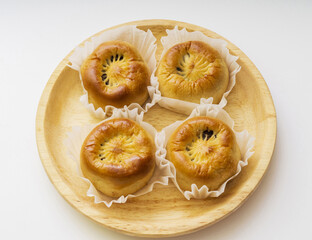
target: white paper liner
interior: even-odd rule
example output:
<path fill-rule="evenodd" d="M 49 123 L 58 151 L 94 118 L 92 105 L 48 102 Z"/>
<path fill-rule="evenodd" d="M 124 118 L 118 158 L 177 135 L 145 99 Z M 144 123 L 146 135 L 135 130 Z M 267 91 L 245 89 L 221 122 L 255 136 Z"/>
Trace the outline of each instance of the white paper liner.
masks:
<path fill-rule="evenodd" d="M 69 62 L 72 64 L 67 66 L 73 69 L 79 71 L 79 76 L 81 81 L 80 67 L 86 58 L 102 43 L 107 41 L 120 40 L 125 41 L 133 45 L 139 52 L 143 58 L 149 69 L 152 74 L 156 68 L 156 61 L 155 54 L 157 46 L 156 43 L 156 39 L 150 30 L 146 32 L 135 27 L 137 26 L 129 25 L 131 26 L 123 26 L 116 29 L 108 30 L 97 36 L 91 38 L 91 40 L 85 42 L 84 46 L 79 46 L 75 49 L 73 53 L 69 58 Z M 84 87 L 82 81 L 81 82 L 83 89 L 84 95 L 80 99 L 86 108 L 98 118 L 103 119 L 107 117 L 108 113 L 111 113 L 115 107 L 110 105 L 106 106 L 105 109 L 101 108 L 95 109 L 94 105 L 88 101 L 88 93 Z M 150 99 L 145 105 L 144 108 L 137 103 L 132 103 L 126 107 L 129 109 L 133 109 L 137 108 L 141 111 L 145 112 L 158 102 L 160 99 L 160 91 L 152 84 L 148 88 Z"/>
<path fill-rule="evenodd" d="M 219 105 L 211 104 L 199 104 L 185 121 L 189 119 L 193 117 L 200 116 L 207 116 L 219 119 L 229 126 L 235 134 L 238 145 L 240 149 L 242 158 L 239 162 L 237 166 L 237 170 L 235 174 L 224 182 L 219 188 L 220 189 L 214 191 L 210 191 L 204 184 L 199 190 L 196 184 L 191 184 L 191 191 L 183 191 L 179 186 L 176 180 L 176 170 L 173 164 L 170 161 L 170 168 L 174 177 L 171 178 L 174 183 L 180 192 L 184 195 L 186 199 L 190 200 L 191 198 L 200 199 L 204 199 L 208 197 L 218 197 L 224 192 L 227 182 L 236 177 L 241 171 L 242 167 L 248 165 L 248 159 L 252 156 L 254 152 L 252 150 L 254 146 L 254 142 L 255 138 L 249 134 L 247 130 L 240 132 L 236 132 L 234 129 L 234 122 L 226 111 L 222 109 Z M 178 121 L 164 128 L 161 132 L 157 134 L 156 140 L 160 149 L 161 157 L 165 159 L 167 154 L 166 147 L 168 140 L 178 126 L 180 126 L 184 121 Z"/>
<path fill-rule="evenodd" d="M 119 109 L 115 108 L 111 117 L 104 120 L 97 124 L 92 125 L 78 126 L 73 127 L 71 132 L 66 133 L 68 137 L 64 140 L 64 144 L 70 157 L 77 165 L 77 173 L 82 179 L 91 185 L 87 191 L 86 195 L 90 197 L 94 197 L 94 203 L 104 203 L 108 208 L 114 203 L 125 203 L 127 199 L 137 197 L 143 195 L 152 191 L 155 184 L 158 183 L 164 185 L 168 185 L 168 179 L 173 177 L 169 162 L 160 156 L 159 149 L 159 144 L 156 140 L 157 131 L 153 126 L 143 121 L 143 111 L 138 115 L 138 109 L 129 110 L 126 106 L 124 109 Z M 133 194 L 131 194 L 117 198 L 110 197 L 105 195 L 98 191 L 88 179 L 84 178 L 80 168 L 80 155 L 81 147 L 85 139 L 92 129 L 99 124 L 113 118 L 128 118 L 135 121 L 147 131 L 152 137 L 155 140 L 156 150 L 155 154 L 156 164 L 155 170 L 153 175 L 146 186 L 141 189 Z"/>
<path fill-rule="evenodd" d="M 222 108 L 227 104 L 226 98 L 229 94 L 233 88 L 236 82 L 236 75 L 240 70 L 241 68 L 236 61 L 239 57 L 231 55 L 226 47 L 228 42 L 220 39 L 216 39 L 208 37 L 201 32 L 197 31 L 192 32 L 188 32 L 185 28 L 180 31 L 177 26 L 171 30 L 166 30 L 167 36 L 162 37 L 161 40 L 164 49 L 161 55 L 161 59 L 168 50 L 174 45 L 188 41 L 200 41 L 204 42 L 208 44 L 217 50 L 225 61 L 228 67 L 229 71 L 229 83 L 225 93 L 224 93 L 220 102 L 218 105 Z M 181 100 L 170 98 L 164 97 L 162 96 L 158 104 L 163 107 L 179 113 L 190 114 L 194 108 L 198 106 L 199 104 Z M 213 99 L 212 97 L 208 98 L 209 99 L 202 98 L 200 102 L 202 103 L 207 101 L 212 103 Z M 157 78 L 154 73 L 151 78 L 154 79 L 153 82 L 158 82 Z"/>

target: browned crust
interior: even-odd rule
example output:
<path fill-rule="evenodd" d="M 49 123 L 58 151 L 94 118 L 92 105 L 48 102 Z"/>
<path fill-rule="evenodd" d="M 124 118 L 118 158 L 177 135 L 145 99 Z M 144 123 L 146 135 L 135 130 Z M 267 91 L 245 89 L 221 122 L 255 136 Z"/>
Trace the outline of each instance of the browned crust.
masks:
<path fill-rule="evenodd" d="M 216 50 L 206 43 L 199 41 L 190 41 L 178 44 L 177 44 L 169 49 L 161 60 L 156 72 L 160 86 L 160 90 L 163 96 L 192 102 L 199 103 L 201 98 L 205 98 L 214 97 L 214 103 L 219 103 L 228 85 L 229 79 L 229 74 L 227 66 L 217 50 Z M 177 67 L 186 54 L 190 54 L 194 56 L 200 56 L 206 63 L 211 65 L 206 73 L 195 80 L 191 81 L 186 81 L 184 76 L 179 75 L 177 72 Z M 197 63 L 194 61 L 187 67 L 198 67 L 203 66 L 202 63 Z"/>
<path fill-rule="evenodd" d="M 198 182 L 203 183 L 209 183 L 210 187 L 217 188 L 222 183 L 236 172 L 238 162 L 240 159 L 240 152 L 233 131 L 225 124 L 220 120 L 208 117 L 195 117 L 186 121 L 177 128 L 169 139 L 167 146 L 167 157 L 175 166 L 177 170 L 177 176 L 184 178 L 181 182 L 190 181 L 189 184 Z M 189 154 L 186 149 L 188 145 L 192 143 L 192 140 L 196 139 L 199 133 L 206 129 L 213 131 L 212 137 L 213 141 L 210 145 L 206 146 L 209 153 L 209 162 L 208 157 L 202 161 L 198 162 L 199 161 L 192 162 Z M 215 134 L 217 138 L 213 138 Z"/>
<path fill-rule="evenodd" d="M 92 130 L 83 143 L 81 150 L 81 161 L 87 166 L 88 170 L 101 176 L 120 177 L 127 177 L 147 173 L 155 164 L 155 148 L 153 142 L 147 132 L 135 122 L 129 119 L 119 118 L 121 119 L 113 119 L 103 122 Z M 122 162 L 99 162 L 99 150 L 102 142 L 118 135 L 119 134 L 129 137 L 136 134 L 135 142 L 134 144 L 137 150 L 137 154 L 133 154 L 130 158 L 123 159 Z"/>
<path fill-rule="evenodd" d="M 123 107 L 124 105 L 128 105 L 132 103 L 138 103 L 141 105 L 145 102 L 148 97 L 148 92 L 147 87 L 150 83 L 149 79 L 150 77 L 150 71 L 137 50 L 129 43 L 122 41 L 110 41 L 100 44 L 94 51 L 84 62 L 81 67 L 81 76 L 84 87 L 88 93 L 89 99 L 96 107 L 104 107 L 107 105 L 111 105 L 117 107 Z M 115 54 L 122 54 L 126 60 L 128 68 L 123 77 L 124 81 L 115 88 L 111 88 L 102 83 L 102 66 L 105 61 Z"/>

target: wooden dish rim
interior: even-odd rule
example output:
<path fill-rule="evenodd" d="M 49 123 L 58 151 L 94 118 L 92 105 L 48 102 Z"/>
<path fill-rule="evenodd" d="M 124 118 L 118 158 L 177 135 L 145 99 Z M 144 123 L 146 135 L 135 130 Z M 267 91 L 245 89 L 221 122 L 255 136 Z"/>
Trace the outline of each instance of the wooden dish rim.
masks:
<path fill-rule="evenodd" d="M 261 74 L 251 61 L 242 51 L 229 41 L 218 34 L 212 31 L 199 26 L 184 22 L 162 19 L 150 19 L 146 20 L 141 20 L 124 23 L 105 29 L 89 37 L 77 46 L 83 45 L 82 44 L 92 37 L 97 35 L 105 31 L 127 25 L 135 25 L 139 26 L 154 25 L 177 25 L 181 27 L 189 28 L 199 30 L 203 32 L 208 31 L 227 41 L 228 43 L 228 47 L 231 46 L 240 51 L 241 55 L 245 57 L 251 66 L 258 71 L 259 77 L 263 80 L 262 83 L 265 91 L 269 93 L 268 96 L 274 113 L 271 117 L 271 124 L 274 128 L 271 132 L 271 137 L 272 141 L 270 145 L 271 149 L 267 150 L 267 162 L 263 172 L 257 175 L 258 178 L 255 185 L 249 187 L 249 191 L 245 193 L 240 203 L 233 207 L 230 207 L 212 222 L 200 224 L 197 228 L 189 229 L 184 231 L 174 232 L 170 234 L 147 234 L 127 231 L 112 227 L 90 216 L 79 208 L 75 201 L 69 196 L 64 193 L 64 188 L 69 188 L 59 179 L 52 178 L 52 176 L 59 175 L 55 168 L 51 168 L 51 155 L 45 139 L 45 130 L 44 126 L 46 110 L 54 84 L 62 73 L 63 73 L 68 63 L 68 57 L 72 54 L 73 50 L 60 62 L 51 75 L 43 91 L 38 105 L 36 117 L 36 139 L 38 151 L 42 164 L 50 180 L 62 197 L 74 208 L 89 218 L 105 227 L 131 236 L 150 237 L 168 237 L 186 234 L 196 231 L 211 225 L 221 220 L 240 207 L 255 190 L 261 181 L 268 167 L 273 154 L 276 140 L 276 114 L 273 100 L 267 85 Z"/>

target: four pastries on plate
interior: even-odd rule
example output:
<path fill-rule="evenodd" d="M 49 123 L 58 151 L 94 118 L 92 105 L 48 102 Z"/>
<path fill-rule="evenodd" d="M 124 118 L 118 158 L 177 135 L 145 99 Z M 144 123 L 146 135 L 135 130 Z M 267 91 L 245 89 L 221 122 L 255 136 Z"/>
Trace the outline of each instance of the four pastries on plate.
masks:
<path fill-rule="evenodd" d="M 135 192 L 144 187 L 152 177 L 155 169 L 155 145 L 148 133 L 137 123 L 129 119 L 123 118 L 115 118 L 103 122 L 92 130 L 83 143 L 80 154 L 80 165 L 83 175 L 90 180 L 96 189 L 108 196 L 115 197 L 125 196 Z M 186 121 L 177 128 L 169 139 L 167 146 L 167 158 L 175 165 L 177 181 L 182 190 L 191 190 L 191 184 L 195 183 L 199 188 L 205 184 L 210 190 L 217 190 L 223 182 L 235 174 L 241 155 L 233 131 L 221 121 L 210 117 L 195 117 Z M 122 41 L 111 41 L 100 44 L 81 66 L 81 78 L 85 89 L 88 93 L 89 101 L 94 104 L 96 108 L 111 105 L 118 108 L 135 103 L 142 105 L 148 98 L 148 92 L 147 88 L 150 83 L 150 71 L 137 50 L 129 43 Z M 225 62 L 217 51 L 209 45 L 200 41 L 189 41 L 174 45 L 163 56 L 156 71 L 162 96 L 197 103 L 203 98 L 213 97 L 213 103 L 219 103 L 229 83 L 229 72 Z"/>

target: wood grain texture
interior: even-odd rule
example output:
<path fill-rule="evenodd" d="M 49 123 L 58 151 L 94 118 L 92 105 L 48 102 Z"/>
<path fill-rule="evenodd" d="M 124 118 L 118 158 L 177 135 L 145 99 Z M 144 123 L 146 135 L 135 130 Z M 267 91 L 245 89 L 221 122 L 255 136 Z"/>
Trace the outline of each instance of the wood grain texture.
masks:
<path fill-rule="evenodd" d="M 67 155 L 63 142 L 66 136 L 66 132 L 71 130 L 72 126 L 99 122 L 84 107 L 78 99 L 83 93 L 77 72 L 66 66 L 70 54 L 64 58 L 52 74 L 44 90 L 37 110 L 36 127 L 37 146 L 42 163 L 51 181 L 62 196 L 76 209 L 93 220 L 107 227 L 130 235 L 154 237 L 165 237 L 186 234 L 206 227 L 220 220 L 238 208 L 256 188 L 268 167 L 274 149 L 276 134 L 276 115 L 274 105 L 268 87 L 258 70 L 243 52 L 227 40 L 230 53 L 239 57 L 238 63 L 242 68 L 237 77 L 237 83 L 228 97 L 228 104 L 225 109 L 235 121 L 235 130 L 239 131 L 246 129 L 256 138 L 255 153 L 249 160 L 249 165 L 243 169 L 239 176 L 229 183 L 224 194 L 217 198 L 209 198 L 205 200 L 186 200 L 171 183 L 167 186 L 157 185 L 153 192 L 140 197 L 131 199 L 125 204 L 115 204 L 109 209 L 103 204 L 94 204 L 93 199 L 86 196 L 87 184 L 77 176 L 75 165 Z M 142 30 L 150 29 L 157 39 L 157 47 L 156 57 L 158 62 L 162 48 L 159 39 L 166 34 L 164 29 L 171 29 L 176 25 L 184 27 L 188 30 L 198 30 L 210 37 L 225 39 L 217 34 L 201 27 L 186 23 L 166 20 L 147 20 L 126 23 L 122 25 L 135 24 Z M 158 131 L 177 120 L 186 119 L 186 115 L 178 114 L 162 108 L 157 105 L 144 115 L 144 120 L 155 126 Z"/>

